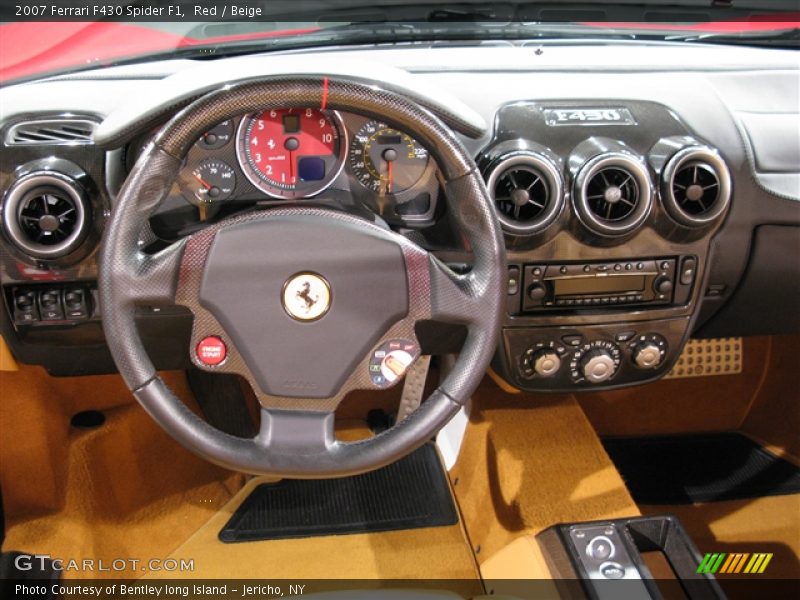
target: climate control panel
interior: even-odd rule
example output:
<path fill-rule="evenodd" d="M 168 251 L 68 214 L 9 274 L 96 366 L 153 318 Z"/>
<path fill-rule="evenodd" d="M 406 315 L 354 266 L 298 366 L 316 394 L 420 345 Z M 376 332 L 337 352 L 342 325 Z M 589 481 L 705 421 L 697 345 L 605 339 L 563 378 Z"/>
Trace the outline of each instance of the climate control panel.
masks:
<path fill-rule="evenodd" d="M 508 328 L 504 330 L 505 355 L 498 358 L 504 361 L 503 372 L 510 375 L 513 384 L 522 389 L 534 391 L 559 391 L 583 389 L 600 389 L 647 381 L 666 374 L 679 355 L 688 323 L 688 318 L 673 319 L 632 323 L 571 327 Z"/>

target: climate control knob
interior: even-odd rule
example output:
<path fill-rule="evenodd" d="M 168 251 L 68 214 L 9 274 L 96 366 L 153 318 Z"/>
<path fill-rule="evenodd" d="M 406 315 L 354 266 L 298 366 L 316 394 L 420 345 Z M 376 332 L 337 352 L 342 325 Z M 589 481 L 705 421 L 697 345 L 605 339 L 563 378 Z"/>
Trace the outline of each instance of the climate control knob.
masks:
<path fill-rule="evenodd" d="M 587 381 L 591 383 L 601 383 L 606 381 L 612 377 L 616 371 L 617 366 L 614 359 L 607 350 L 598 348 L 588 351 L 581 359 L 580 365 L 582 374 Z"/>
<path fill-rule="evenodd" d="M 655 369 L 662 365 L 665 361 L 668 347 L 665 339 L 661 335 L 655 334 L 647 334 L 639 336 L 630 346 L 631 357 L 635 365 L 641 369 Z"/>
<path fill-rule="evenodd" d="M 656 368 L 662 362 L 662 350 L 655 344 L 652 342 L 636 346 L 633 353 L 634 362 L 639 368 L 646 369 Z"/>
<path fill-rule="evenodd" d="M 561 360 L 557 353 L 551 350 L 540 350 L 533 357 L 533 364 L 535 373 L 542 377 L 549 377 L 553 376 L 559 371 L 561 364 Z"/>

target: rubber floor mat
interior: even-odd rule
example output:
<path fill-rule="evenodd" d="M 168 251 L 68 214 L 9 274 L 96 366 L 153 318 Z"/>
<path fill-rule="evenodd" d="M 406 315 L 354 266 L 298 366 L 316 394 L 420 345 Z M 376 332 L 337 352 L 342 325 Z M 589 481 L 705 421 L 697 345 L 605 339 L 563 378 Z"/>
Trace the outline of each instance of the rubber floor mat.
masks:
<path fill-rule="evenodd" d="M 262 484 L 256 487 L 220 532 L 219 537 L 222 542 L 236 542 L 372 532 L 452 525 L 458 522 L 458 518 L 445 473 L 434 444 L 428 443 L 406 457 L 381 469 L 360 475 L 336 479 L 310 480 L 285 480 L 272 484 Z"/>
<path fill-rule="evenodd" d="M 745 436 L 735 433 L 717 433 L 711 434 L 641 438 L 607 438 L 601 441 L 626 483 L 631 494 L 638 504 L 680 504 L 752 498 L 773 495 L 782 495 L 800 492 L 800 468 L 771 453 Z"/>

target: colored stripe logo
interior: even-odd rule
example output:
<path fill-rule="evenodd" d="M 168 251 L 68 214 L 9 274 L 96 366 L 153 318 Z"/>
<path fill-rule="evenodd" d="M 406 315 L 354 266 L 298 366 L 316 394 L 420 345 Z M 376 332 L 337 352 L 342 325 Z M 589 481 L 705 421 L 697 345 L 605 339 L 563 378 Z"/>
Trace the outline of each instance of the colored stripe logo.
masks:
<path fill-rule="evenodd" d="M 773 553 L 707 553 L 697 568 L 697 573 L 721 574 L 762 574 L 773 557 Z"/>

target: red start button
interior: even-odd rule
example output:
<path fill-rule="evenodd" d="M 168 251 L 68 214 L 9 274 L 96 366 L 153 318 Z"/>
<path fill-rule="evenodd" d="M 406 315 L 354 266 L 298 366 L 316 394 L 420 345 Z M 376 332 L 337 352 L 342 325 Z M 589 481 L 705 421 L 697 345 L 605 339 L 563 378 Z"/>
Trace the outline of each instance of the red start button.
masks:
<path fill-rule="evenodd" d="M 208 366 L 215 366 L 220 364 L 226 359 L 227 353 L 227 349 L 225 343 L 218 336 L 209 336 L 202 339 L 198 344 L 196 348 L 196 355 L 200 362 Z"/>

